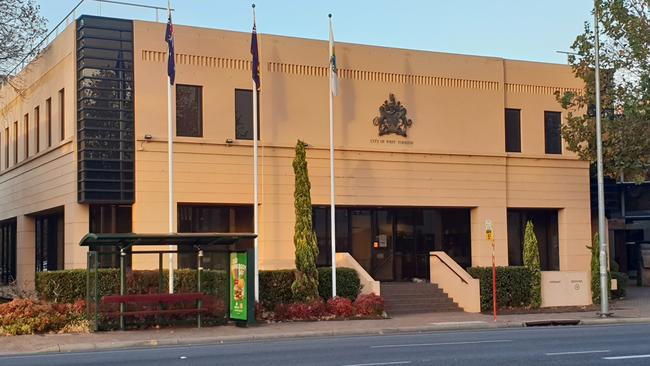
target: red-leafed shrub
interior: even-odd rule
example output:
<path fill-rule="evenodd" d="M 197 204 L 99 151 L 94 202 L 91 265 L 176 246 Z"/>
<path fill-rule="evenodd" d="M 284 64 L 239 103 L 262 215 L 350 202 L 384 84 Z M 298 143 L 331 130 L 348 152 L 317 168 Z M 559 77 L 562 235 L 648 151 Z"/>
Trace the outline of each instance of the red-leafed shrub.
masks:
<path fill-rule="evenodd" d="M 16 299 L 8 303 L 0 305 L 0 334 L 5 335 L 14 335 L 72 331 L 87 331 L 88 324 L 84 316 L 85 303 L 81 300 L 73 304 L 63 304 L 51 303 L 29 299 Z"/>
<path fill-rule="evenodd" d="M 348 318 L 352 316 L 354 312 L 353 304 L 351 300 L 347 298 L 343 297 L 338 297 L 334 298 L 330 298 L 327 303 L 327 309 L 330 313 L 336 317 L 341 318 Z"/>
<path fill-rule="evenodd" d="M 288 305 L 286 313 L 286 320 L 316 320 L 327 316 L 328 314 L 327 308 L 323 301 L 319 299 L 306 303 L 295 303 Z"/>
<path fill-rule="evenodd" d="M 384 301 L 382 297 L 373 293 L 369 294 L 360 294 L 354 302 L 354 306 L 355 312 L 357 316 L 382 316 L 384 311 Z"/>

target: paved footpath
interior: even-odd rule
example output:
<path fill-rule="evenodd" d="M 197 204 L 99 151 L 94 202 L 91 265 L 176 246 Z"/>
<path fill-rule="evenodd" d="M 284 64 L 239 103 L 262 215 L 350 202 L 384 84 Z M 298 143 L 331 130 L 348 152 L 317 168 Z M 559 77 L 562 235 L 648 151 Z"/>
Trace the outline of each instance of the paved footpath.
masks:
<path fill-rule="evenodd" d="M 459 330 L 522 327 L 535 322 L 563 321 L 567 320 L 586 325 L 626 323 L 650 323 L 650 288 L 629 287 L 627 299 L 617 301 L 612 304 L 613 317 L 604 319 L 598 318 L 594 312 L 547 313 L 512 315 L 501 315 L 495 323 L 491 315 L 462 313 L 463 312 L 402 315 L 389 319 L 310 322 L 297 322 L 261 324 L 248 328 L 241 328 L 233 326 L 222 326 L 198 329 L 194 328 L 168 328 L 156 330 L 146 330 L 103 332 L 84 334 L 56 334 L 4 337 L 0 343 L 0 356 L 23 353 L 68 352 L 137 347 L 208 344 L 293 338 L 318 337 L 333 335 L 365 335 L 432 331 L 441 330 Z"/>

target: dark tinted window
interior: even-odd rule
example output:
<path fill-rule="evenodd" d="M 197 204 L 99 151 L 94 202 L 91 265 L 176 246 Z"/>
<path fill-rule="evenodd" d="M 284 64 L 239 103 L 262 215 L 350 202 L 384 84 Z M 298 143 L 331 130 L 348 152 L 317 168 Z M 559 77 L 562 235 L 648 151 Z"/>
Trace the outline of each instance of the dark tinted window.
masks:
<path fill-rule="evenodd" d="M 48 215 L 40 215 L 35 217 L 35 234 L 36 272 L 58 270 L 64 269 L 64 228 L 63 213 L 57 213 Z"/>
<path fill-rule="evenodd" d="M 253 140 L 253 95 L 252 90 L 235 89 L 235 121 L 236 139 L 247 140 Z M 259 114 L 259 91 L 258 93 L 258 109 L 257 113 L 258 119 L 257 123 L 258 131 L 258 141 L 260 136 L 259 125 L 260 127 Z"/>
<path fill-rule="evenodd" d="M 508 257 L 510 266 L 518 266 L 523 265 L 523 247 L 526 223 L 532 221 L 534 228 L 534 232 L 538 243 L 540 258 L 540 266 L 542 271 L 558 271 L 560 266 L 559 261 L 558 210 L 536 209 L 509 209 L 507 213 L 508 237 Z"/>
<path fill-rule="evenodd" d="M 52 143 L 52 113 L 51 98 L 47 98 L 45 106 L 46 106 L 45 116 L 46 120 L 46 135 L 47 147 L 50 147 Z"/>
<path fill-rule="evenodd" d="M 92 233 L 128 233 L 132 232 L 132 207 L 129 205 L 90 205 L 89 231 Z M 119 254 L 115 247 L 105 246 L 90 247 L 90 250 L 98 252 L 99 268 L 119 268 Z M 127 256 L 127 266 L 131 265 L 130 251 Z"/>
<path fill-rule="evenodd" d="M 506 152 L 521 152 L 521 132 L 520 113 L 520 109 L 505 109 L 505 120 L 506 142 Z"/>
<path fill-rule="evenodd" d="M 178 85 L 176 87 L 176 136 L 198 137 L 202 137 L 202 86 Z"/>
<path fill-rule="evenodd" d="M 548 154 L 562 154 L 561 137 L 561 112 L 553 112 L 545 111 L 544 114 L 545 138 L 545 152 Z"/>
<path fill-rule="evenodd" d="M 0 224 L 0 285 L 7 285 L 15 281 L 16 275 L 17 246 L 16 235 L 16 221 L 15 220 L 6 221 Z"/>

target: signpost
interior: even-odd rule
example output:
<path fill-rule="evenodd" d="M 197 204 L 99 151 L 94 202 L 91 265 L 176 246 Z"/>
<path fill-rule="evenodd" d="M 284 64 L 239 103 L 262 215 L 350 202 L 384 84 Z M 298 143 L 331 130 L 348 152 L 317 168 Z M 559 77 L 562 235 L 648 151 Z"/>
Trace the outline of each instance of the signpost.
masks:
<path fill-rule="evenodd" d="M 487 219 L 486 218 L 485 223 L 486 240 L 490 242 L 492 247 L 492 275 L 493 309 L 493 313 L 494 321 L 497 322 L 497 309 L 496 278 L 496 274 L 495 251 L 495 244 L 493 226 L 491 220 Z"/>
<path fill-rule="evenodd" d="M 254 283 L 254 260 L 252 251 L 230 252 L 229 263 L 229 310 L 230 319 L 236 321 L 237 325 L 241 325 L 245 326 L 255 322 Z"/>

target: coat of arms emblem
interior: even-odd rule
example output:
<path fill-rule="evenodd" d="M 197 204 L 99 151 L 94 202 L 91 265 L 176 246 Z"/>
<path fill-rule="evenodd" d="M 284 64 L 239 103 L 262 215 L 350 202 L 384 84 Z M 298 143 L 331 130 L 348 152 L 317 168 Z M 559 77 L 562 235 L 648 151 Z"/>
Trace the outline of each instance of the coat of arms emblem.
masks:
<path fill-rule="evenodd" d="M 379 128 L 379 136 L 390 134 L 396 134 L 407 138 L 407 130 L 412 124 L 412 120 L 407 117 L 407 109 L 398 101 L 396 101 L 394 94 L 390 93 L 389 95 L 389 99 L 385 101 L 379 108 L 379 116 L 373 119 L 373 124 Z"/>

